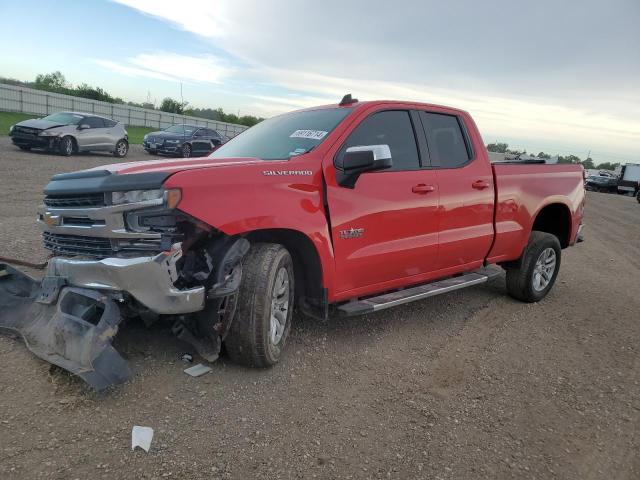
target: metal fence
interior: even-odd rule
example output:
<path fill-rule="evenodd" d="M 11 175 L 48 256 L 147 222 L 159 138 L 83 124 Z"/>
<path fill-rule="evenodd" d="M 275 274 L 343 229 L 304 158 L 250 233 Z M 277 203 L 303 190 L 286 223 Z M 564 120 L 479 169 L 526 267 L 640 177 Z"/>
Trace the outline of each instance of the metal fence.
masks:
<path fill-rule="evenodd" d="M 162 129 L 175 124 L 187 123 L 212 128 L 231 138 L 248 128 L 246 126 L 169 113 L 121 104 L 115 104 L 28 88 L 4 84 L 0 84 L 0 111 L 18 112 L 45 116 L 60 111 L 73 111 L 91 113 L 107 117 L 130 126 L 138 126 Z"/>

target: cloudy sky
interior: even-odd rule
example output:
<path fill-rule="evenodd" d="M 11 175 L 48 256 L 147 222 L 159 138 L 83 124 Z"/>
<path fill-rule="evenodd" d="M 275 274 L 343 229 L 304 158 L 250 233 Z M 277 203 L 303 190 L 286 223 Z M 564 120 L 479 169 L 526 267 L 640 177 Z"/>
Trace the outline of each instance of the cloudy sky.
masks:
<path fill-rule="evenodd" d="M 0 2 L 2 56 L 0 75 L 30 80 L 38 73 L 61 70 L 71 82 L 98 85 L 113 94 L 136 101 L 178 97 L 182 81 L 185 100 L 197 107 L 222 107 L 229 112 L 267 116 L 297 108 L 338 101 L 348 91 L 360 99 L 407 99 L 458 106 L 473 113 L 486 141 L 504 141 L 529 151 L 586 156 L 589 151 L 596 161 L 640 161 L 640 0 L 538 0 L 444 1 L 422 0 L 315 0 L 193 0 L 30 1 L 28 13 L 21 2 Z"/>

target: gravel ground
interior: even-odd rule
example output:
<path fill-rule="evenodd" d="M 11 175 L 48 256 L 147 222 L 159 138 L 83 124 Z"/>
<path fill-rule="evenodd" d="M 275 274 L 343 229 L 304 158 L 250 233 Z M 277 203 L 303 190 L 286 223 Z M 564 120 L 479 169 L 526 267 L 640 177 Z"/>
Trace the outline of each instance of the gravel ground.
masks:
<path fill-rule="evenodd" d="M 98 395 L 79 381 L 32 356 L 18 340 L 0 336 L 0 478 L 142 478 L 236 479 L 259 478 L 380 478 L 477 479 L 481 478 L 640 479 L 640 241 L 640 206 L 633 198 L 589 193 L 588 198 L 586 242 L 564 252 L 562 268 L 554 290 L 541 304 L 521 304 L 506 296 L 503 277 L 481 286 L 363 317 L 318 322 L 297 316 L 284 360 L 270 370 L 248 370 L 221 359 L 207 376 L 195 379 L 184 374 L 180 355 L 188 349 L 161 326 L 126 325 L 116 341 L 137 372 L 133 381 Z M 45 258 L 33 213 L 41 198 L 41 190 L 51 174 L 114 161 L 108 156 L 61 157 L 20 152 L 0 138 L 0 254 L 41 260 Z M 156 430 L 150 453 L 129 449 L 132 425 L 151 426 Z M 149 158 L 134 147 L 128 159 Z"/>

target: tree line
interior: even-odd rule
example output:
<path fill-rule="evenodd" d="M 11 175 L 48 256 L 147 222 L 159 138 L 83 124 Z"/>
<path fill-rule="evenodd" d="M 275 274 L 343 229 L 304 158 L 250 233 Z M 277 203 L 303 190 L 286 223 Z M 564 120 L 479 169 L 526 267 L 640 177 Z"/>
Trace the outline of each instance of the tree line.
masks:
<path fill-rule="evenodd" d="M 603 170 L 613 170 L 621 164 L 617 163 L 607 162 L 602 162 L 595 165 L 593 159 L 589 157 L 584 160 L 577 156 L 572 154 L 565 156 L 558 156 L 558 163 L 569 164 L 581 164 L 586 169 L 593 169 L 597 168 Z M 496 142 L 497 143 L 491 143 L 486 146 L 487 150 L 491 152 L 510 154 L 518 155 L 519 154 L 527 154 L 526 150 L 522 151 L 509 149 L 509 144 Z M 544 159 L 549 159 L 553 156 L 544 152 L 539 152 L 536 157 Z"/>
<path fill-rule="evenodd" d="M 148 109 L 155 109 L 169 113 L 182 114 L 211 120 L 251 126 L 260 122 L 263 118 L 247 115 L 241 116 L 226 112 L 221 108 L 214 109 L 208 108 L 195 108 L 189 107 L 188 102 L 181 102 L 170 97 L 164 98 L 158 108 L 151 102 L 138 103 L 124 100 L 122 98 L 113 96 L 101 88 L 92 86 L 85 83 L 73 86 L 60 71 L 44 74 L 38 74 L 33 82 L 26 82 L 10 78 L 0 77 L 0 82 L 8 84 L 79 97 L 116 104 L 128 105 Z"/>

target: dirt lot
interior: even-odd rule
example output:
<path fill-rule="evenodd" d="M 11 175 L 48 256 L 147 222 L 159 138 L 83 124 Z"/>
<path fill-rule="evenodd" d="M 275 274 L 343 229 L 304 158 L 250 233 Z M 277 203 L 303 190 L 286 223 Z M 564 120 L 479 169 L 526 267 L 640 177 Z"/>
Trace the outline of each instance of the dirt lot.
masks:
<path fill-rule="evenodd" d="M 527 306 L 505 296 L 503 277 L 485 285 L 365 317 L 321 323 L 297 316 L 284 362 L 270 370 L 247 370 L 222 359 L 207 376 L 195 380 L 184 374 L 180 354 L 190 349 L 173 338 L 166 328 L 129 325 L 119 334 L 117 346 L 138 372 L 131 382 L 102 394 L 93 393 L 79 381 L 34 358 L 18 340 L 0 336 L 0 478 L 14 478 L 190 478 L 391 478 L 476 479 L 481 478 L 640 479 L 640 206 L 633 198 L 602 194 L 588 194 L 587 242 L 564 252 L 562 269 L 556 287 L 544 302 Z M 108 156 L 61 157 L 25 153 L 12 148 L 5 139 L 0 139 L 0 254 L 40 260 L 45 258 L 33 214 L 49 175 L 114 161 Z M 155 435 L 150 453 L 130 450 L 131 429 L 134 424 L 154 427 Z M 129 159 L 148 158 L 134 147 Z"/>

